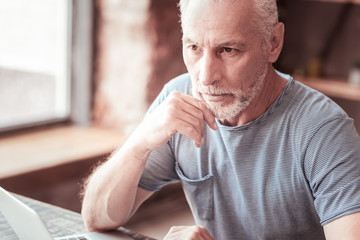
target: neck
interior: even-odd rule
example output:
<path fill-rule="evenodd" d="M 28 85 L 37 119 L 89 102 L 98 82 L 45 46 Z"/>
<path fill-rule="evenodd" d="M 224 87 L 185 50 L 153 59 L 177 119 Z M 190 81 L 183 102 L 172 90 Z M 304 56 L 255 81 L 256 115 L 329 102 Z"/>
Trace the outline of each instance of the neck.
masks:
<path fill-rule="evenodd" d="M 286 85 L 287 81 L 283 78 L 279 76 L 271 66 L 269 66 L 268 71 L 265 77 L 263 86 L 257 94 L 254 100 L 250 103 L 248 107 L 242 111 L 235 117 L 229 120 L 219 120 L 223 125 L 230 126 L 242 126 L 254 120 L 263 114 L 276 100 Z"/>

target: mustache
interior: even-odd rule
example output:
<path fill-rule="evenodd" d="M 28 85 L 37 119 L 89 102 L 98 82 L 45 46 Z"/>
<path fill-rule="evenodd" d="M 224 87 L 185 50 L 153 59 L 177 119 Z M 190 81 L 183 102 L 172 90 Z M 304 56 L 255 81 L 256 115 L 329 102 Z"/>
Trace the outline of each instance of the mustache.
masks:
<path fill-rule="evenodd" d="M 211 85 L 212 86 L 204 86 L 199 85 L 192 87 L 191 90 L 194 93 L 206 94 L 217 95 L 236 95 L 238 94 L 238 90 L 226 88 L 222 88 Z"/>
<path fill-rule="evenodd" d="M 195 98 L 202 100 L 201 95 L 200 97 L 201 94 L 220 95 L 231 95 L 233 96 L 241 102 L 245 102 L 249 100 L 249 96 L 236 89 L 216 87 L 212 85 L 208 86 L 197 85 L 197 86 L 190 88 L 190 90 Z"/>

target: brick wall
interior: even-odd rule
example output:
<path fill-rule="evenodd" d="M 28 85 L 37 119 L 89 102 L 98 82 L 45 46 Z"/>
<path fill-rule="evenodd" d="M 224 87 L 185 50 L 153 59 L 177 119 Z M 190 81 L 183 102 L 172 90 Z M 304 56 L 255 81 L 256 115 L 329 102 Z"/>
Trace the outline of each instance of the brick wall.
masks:
<path fill-rule="evenodd" d="M 96 22 L 95 76 L 94 120 L 96 124 L 117 129 L 125 134 L 129 133 L 141 120 L 148 107 L 161 89 L 165 82 L 179 74 L 185 72 L 185 67 L 182 60 L 181 51 L 181 34 L 178 15 L 177 0 L 143 0 L 139 1 L 125 0 L 96 0 Z"/>

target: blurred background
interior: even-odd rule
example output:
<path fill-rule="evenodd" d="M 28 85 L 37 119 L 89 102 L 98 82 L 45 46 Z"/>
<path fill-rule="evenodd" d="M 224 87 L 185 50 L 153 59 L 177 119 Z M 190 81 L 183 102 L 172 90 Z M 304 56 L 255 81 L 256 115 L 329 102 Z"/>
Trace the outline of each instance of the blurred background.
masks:
<path fill-rule="evenodd" d="M 181 33 L 177 0 L 30 0 L 0 0 L 0 185 L 11 191 L 75 211 L 80 212 L 80 194 L 82 181 L 96 163 L 105 159 L 119 145 L 141 120 L 147 109 L 167 81 L 186 71 L 181 54 Z M 278 0 L 280 20 L 285 23 L 286 31 L 284 48 L 275 68 L 285 73 L 291 74 L 298 80 L 326 94 L 339 104 L 354 120 L 356 128 L 360 131 L 360 0 Z M 136 216 L 130 222 L 128 226 L 160 238 L 169 224 L 191 224 L 192 220 L 179 184 L 162 190 L 148 201 Z M 162 216 L 169 215 L 169 211 L 176 212 L 171 216 L 178 216 L 177 220 L 160 220 Z M 154 227 L 154 220 L 158 218 L 159 228 Z M 149 219 L 153 222 L 150 228 Z"/>

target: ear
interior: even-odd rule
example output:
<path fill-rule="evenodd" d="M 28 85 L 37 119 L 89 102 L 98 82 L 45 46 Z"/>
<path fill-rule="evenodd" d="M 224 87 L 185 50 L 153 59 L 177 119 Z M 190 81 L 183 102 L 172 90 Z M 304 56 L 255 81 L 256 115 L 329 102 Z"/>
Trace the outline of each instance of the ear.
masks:
<path fill-rule="evenodd" d="M 284 31 L 285 31 L 283 23 L 280 22 L 276 24 L 273 30 L 271 38 L 269 42 L 269 46 L 268 62 L 274 63 L 275 62 L 276 62 L 281 52 L 283 46 L 284 36 Z"/>

